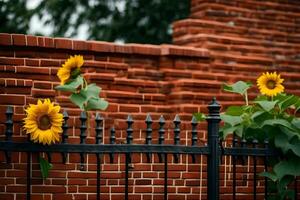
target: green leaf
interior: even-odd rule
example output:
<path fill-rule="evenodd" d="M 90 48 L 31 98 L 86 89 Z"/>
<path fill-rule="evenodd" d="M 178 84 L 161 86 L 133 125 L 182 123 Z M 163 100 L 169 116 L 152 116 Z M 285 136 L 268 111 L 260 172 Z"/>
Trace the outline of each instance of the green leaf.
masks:
<path fill-rule="evenodd" d="M 56 86 L 55 88 L 56 90 L 65 91 L 72 92 L 76 92 L 77 88 L 81 85 L 83 84 L 83 77 L 81 76 L 77 76 L 77 78 L 72 80 L 68 82 L 63 85 Z"/>
<path fill-rule="evenodd" d="M 246 91 L 253 85 L 250 83 L 245 82 L 241 81 L 239 81 L 231 85 L 224 84 L 223 86 L 223 90 L 229 92 L 237 93 L 243 95 L 247 92 Z"/>
<path fill-rule="evenodd" d="M 98 98 L 95 98 L 93 97 L 89 99 L 87 103 L 87 105 L 85 109 L 86 110 L 95 110 L 99 109 L 104 110 L 108 107 L 108 102 L 101 98 L 102 99 Z"/>
<path fill-rule="evenodd" d="M 264 111 L 261 110 L 254 112 L 251 117 L 252 120 L 256 120 L 254 119 L 261 116 L 264 114 L 268 114 Z"/>
<path fill-rule="evenodd" d="M 268 97 L 263 95 L 259 96 L 258 96 L 253 100 L 256 101 L 267 101 L 268 99 Z"/>
<path fill-rule="evenodd" d="M 298 118 L 293 118 L 293 120 L 291 122 L 292 125 L 299 129 L 300 129 L 300 119 Z"/>
<path fill-rule="evenodd" d="M 244 112 L 244 108 L 241 106 L 231 106 L 227 108 L 226 113 L 227 115 L 238 116 L 242 115 Z"/>
<path fill-rule="evenodd" d="M 286 189 L 287 185 L 293 181 L 294 179 L 294 177 L 292 176 L 284 176 L 283 178 L 278 181 L 278 186 L 281 191 L 286 191 Z"/>
<path fill-rule="evenodd" d="M 267 171 L 259 173 L 260 176 L 266 177 L 270 179 L 274 182 L 276 182 L 278 179 L 278 177 L 276 176 L 277 175 L 272 172 L 265 172 Z"/>
<path fill-rule="evenodd" d="M 266 120 L 262 123 L 260 127 L 262 128 L 263 127 L 268 125 L 271 126 L 279 125 L 290 129 L 293 130 L 294 130 L 294 129 L 288 121 L 283 119 L 269 119 L 267 120 Z"/>
<path fill-rule="evenodd" d="M 289 189 L 285 190 L 286 195 L 285 193 L 285 195 L 287 198 L 288 199 L 294 200 L 295 194 L 295 190 Z"/>
<path fill-rule="evenodd" d="M 53 166 L 48 161 L 41 157 L 39 157 L 38 160 L 39 160 L 40 168 L 42 176 L 43 180 L 44 179 L 48 178 L 49 174 L 49 170 L 52 169 Z"/>
<path fill-rule="evenodd" d="M 261 106 L 261 108 L 262 108 L 266 111 L 268 112 L 272 110 L 275 106 L 277 102 L 278 101 L 256 101 L 254 102 Z"/>
<path fill-rule="evenodd" d="M 230 125 L 228 124 L 220 128 L 220 133 L 222 133 L 222 135 L 221 135 L 224 139 L 230 134 L 236 133 L 239 137 L 242 137 L 243 130 L 243 126 L 241 125 L 237 126 L 233 126 L 233 127 Z"/>
<path fill-rule="evenodd" d="M 225 114 L 221 114 L 220 116 L 223 121 L 231 125 L 232 126 L 234 126 L 241 123 L 242 121 L 242 117 L 240 116 L 234 116 Z"/>
<path fill-rule="evenodd" d="M 275 146 L 281 149 L 285 155 L 289 150 L 290 150 L 296 155 L 300 157 L 300 141 L 298 137 L 292 137 L 288 135 L 284 134 L 280 133 L 282 134 L 277 134 L 274 141 L 275 142 Z M 291 140 L 289 139 L 292 138 Z"/>
<path fill-rule="evenodd" d="M 198 121 L 202 121 L 206 120 L 206 115 L 203 113 L 194 113 L 193 115 L 196 119 Z"/>
<path fill-rule="evenodd" d="M 87 100 L 91 98 L 92 97 L 98 98 L 101 90 L 102 89 L 95 84 L 89 84 L 86 88 L 81 91 L 81 94 L 86 97 Z"/>
<path fill-rule="evenodd" d="M 277 134 L 275 137 L 275 146 L 279 148 L 283 151 L 283 152 L 285 155 L 290 148 L 289 143 L 288 136 L 284 134 Z"/>
<path fill-rule="evenodd" d="M 295 112 L 297 112 L 300 108 L 300 97 L 294 105 L 295 107 Z"/>
<path fill-rule="evenodd" d="M 280 101 L 278 104 L 279 108 L 282 110 L 284 110 L 293 105 L 297 103 L 299 99 L 299 97 L 292 95 L 288 95 L 290 96 L 286 96 L 282 97 L 281 103 Z"/>
<path fill-rule="evenodd" d="M 280 127 L 280 131 L 285 134 L 288 138 L 288 140 L 289 140 L 295 136 L 298 136 L 296 131 L 288 129 L 289 128 L 284 127 Z"/>
<path fill-rule="evenodd" d="M 290 142 L 289 148 L 290 146 L 290 148 L 293 152 L 293 153 L 299 157 L 300 157 L 300 142 L 299 137 L 294 137 Z"/>
<path fill-rule="evenodd" d="M 70 100 L 81 109 L 84 109 L 84 104 L 86 101 L 86 96 L 85 96 L 80 93 L 74 93 L 70 96 Z"/>
<path fill-rule="evenodd" d="M 285 160 L 278 163 L 273 167 L 273 170 L 276 174 L 279 180 L 283 178 L 284 176 L 288 175 L 295 176 L 299 176 L 300 174 L 300 161 L 299 157 L 297 158 L 292 159 L 288 160 Z"/>

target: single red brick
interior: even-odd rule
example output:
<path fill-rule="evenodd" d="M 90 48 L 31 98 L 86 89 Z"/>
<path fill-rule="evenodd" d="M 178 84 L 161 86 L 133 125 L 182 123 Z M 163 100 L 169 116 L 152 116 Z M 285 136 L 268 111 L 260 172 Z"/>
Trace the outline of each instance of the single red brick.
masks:
<path fill-rule="evenodd" d="M 49 37 L 45 37 L 44 39 L 44 43 L 45 47 L 54 48 L 55 47 L 54 43 L 54 39 Z"/>
<path fill-rule="evenodd" d="M 55 48 L 62 49 L 72 49 L 73 47 L 73 43 L 72 45 L 73 41 L 72 40 L 63 38 L 55 38 L 54 40 Z"/>
<path fill-rule="evenodd" d="M 38 43 L 39 48 L 40 47 L 44 47 L 45 45 L 45 38 L 41 36 L 39 36 L 37 37 Z"/>
<path fill-rule="evenodd" d="M 0 34 L 0 45 L 12 45 L 12 35 L 11 34 L 1 33 Z"/>
<path fill-rule="evenodd" d="M 55 93 L 56 94 L 54 90 L 38 89 L 32 88 L 32 96 L 36 98 L 48 98 L 55 97 Z"/>
<path fill-rule="evenodd" d="M 90 43 L 88 43 L 85 41 L 74 40 L 73 43 L 73 49 L 76 50 L 80 50 L 84 51 L 89 50 Z"/>
<path fill-rule="evenodd" d="M 38 59 L 25 59 L 25 65 L 28 66 L 40 66 L 40 60 Z"/>
<path fill-rule="evenodd" d="M 16 84 L 16 80 L 14 79 L 6 79 L 6 84 L 5 82 L 6 86 L 15 86 Z"/>
<path fill-rule="evenodd" d="M 28 35 L 26 36 L 27 40 L 27 46 L 37 46 L 38 45 L 38 41 L 36 36 Z"/>
<path fill-rule="evenodd" d="M 160 46 L 154 45 L 150 45 L 134 44 L 128 44 L 128 46 L 131 46 L 132 52 L 132 53 L 136 54 L 153 55 L 159 55 L 161 54 L 161 50 Z"/>
<path fill-rule="evenodd" d="M 22 186 L 10 185 L 8 186 L 6 186 L 6 192 L 11 193 L 26 193 L 26 188 Z"/>
<path fill-rule="evenodd" d="M 42 74 L 49 75 L 49 68 L 35 67 L 19 66 L 21 67 L 17 67 L 16 70 L 17 73 L 21 73 L 36 74 Z"/>
<path fill-rule="evenodd" d="M 22 46 L 26 46 L 26 38 L 24 34 L 12 34 L 13 44 L 16 45 Z"/>
<path fill-rule="evenodd" d="M 131 54 L 132 52 L 132 47 L 129 45 L 123 45 L 115 44 L 114 47 L 114 51 L 117 53 L 122 53 Z"/>
<path fill-rule="evenodd" d="M 21 105 L 25 104 L 25 96 L 21 95 L 12 95 L 4 94 L 0 94 L 0 104 L 11 105 Z"/>
<path fill-rule="evenodd" d="M 55 194 L 54 192 L 53 197 L 53 199 L 56 200 L 73 200 L 74 199 L 72 194 Z"/>
<path fill-rule="evenodd" d="M 33 81 L 31 80 L 24 80 L 25 82 L 24 86 L 31 87 L 33 85 Z"/>
<path fill-rule="evenodd" d="M 35 193 L 39 192 L 40 193 L 66 193 L 66 189 L 65 187 L 50 185 L 39 186 L 35 185 L 32 188 L 32 192 Z"/>
<path fill-rule="evenodd" d="M 23 58 L 0 58 L 0 64 L 7 65 L 24 65 L 24 63 L 25 63 Z"/>
<path fill-rule="evenodd" d="M 120 112 L 140 112 L 140 107 L 139 106 L 125 105 L 121 105 L 119 109 Z"/>
<path fill-rule="evenodd" d="M 14 200 L 14 194 L 11 194 L 1 193 L 0 198 L 0 200 Z M 20 199 L 24 199 L 25 197 L 25 196 L 24 194 L 22 198 L 18 198 Z M 3 187 L 4 189 L 4 186 Z M 3 191 L 4 193 L 4 190 Z"/>
<path fill-rule="evenodd" d="M 69 178 L 68 181 L 68 185 L 87 185 L 87 180 L 85 179 L 77 179 Z"/>
<path fill-rule="evenodd" d="M 89 47 L 91 51 L 102 52 L 114 52 L 114 45 L 111 43 L 105 42 L 89 41 L 88 43 L 90 44 Z"/>
<path fill-rule="evenodd" d="M 60 61 L 56 60 L 46 59 L 42 59 L 40 65 L 43 66 L 51 66 L 49 67 L 54 66 L 60 66 Z"/>
<path fill-rule="evenodd" d="M 45 81 L 33 81 L 33 87 L 39 89 L 52 89 L 52 83 Z"/>

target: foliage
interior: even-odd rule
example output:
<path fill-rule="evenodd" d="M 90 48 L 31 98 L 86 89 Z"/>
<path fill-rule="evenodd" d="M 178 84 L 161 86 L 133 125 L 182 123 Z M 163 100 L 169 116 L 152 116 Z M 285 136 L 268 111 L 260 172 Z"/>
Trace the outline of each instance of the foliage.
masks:
<path fill-rule="evenodd" d="M 264 172 L 259 175 L 269 178 L 275 184 L 277 194 L 270 199 L 278 199 L 282 200 L 287 198 L 292 200 L 293 192 L 286 187 L 293 181 L 295 177 L 300 175 L 300 120 L 296 115 L 297 110 L 300 108 L 300 98 L 294 95 L 281 93 L 273 97 L 263 96 L 257 96 L 249 105 L 247 91 L 250 87 L 250 84 L 240 81 L 231 85 L 224 85 L 223 88 L 225 91 L 239 94 L 243 96 L 245 100 L 245 105 L 228 107 L 225 112 L 220 115 L 224 123 L 220 130 L 220 137 L 225 138 L 230 134 L 234 133 L 241 138 L 251 141 L 256 138 L 261 144 L 266 140 L 268 140 L 271 147 L 276 148 L 280 151 L 281 156 L 277 157 L 272 167 L 272 172 Z"/>
<path fill-rule="evenodd" d="M 0 2 L 0 9 L 2 3 L 1 16 L 1 21 L 0 32 L 7 32 L 28 33 L 28 23 L 33 15 L 38 15 L 40 20 L 46 25 L 53 25 L 53 30 L 50 36 L 59 37 L 73 37 L 78 35 L 80 27 L 87 26 L 88 39 L 111 41 L 122 41 L 126 42 L 159 44 L 171 42 L 171 23 L 179 19 L 186 18 L 189 13 L 189 4 L 190 0 L 102 0 L 42 0 L 35 9 L 31 10 L 26 9 L 26 0 L 9 0 Z M 34 33 L 38 35 L 43 33 Z"/>
<path fill-rule="evenodd" d="M 38 159 L 39 161 L 41 174 L 43 179 L 44 179 L 48 178 L 50 169 L 54 168 L 52 167 L 54 166 L 42 157 L 39 157 Z"/>
<path fill-rule="evenodd" d="M 99 97 L 101 89 L 100 87 L 93 83 L 92 84 L 88 84 L 84 77 L 83 77 L 81 73 L 80 68 L 83 63 L 83 57 L 82 59 L 82 63 L 78 68 L 77 58 L 83 56 L 71 56 L 60 69 L 57 74 L 59 75 L 60 70 L 64 71 L 64 76 L 59 76 L 59 78 L 64 80 L 67 76 L 67 82 L 61 81 L 62 84 L 55 87 L 56 91 L 57 90 L 73 93 L 70 96 L 70 100 L 82 110 L 86 111 L 99 109 L 104 110 L 108 107 L 108 102 L 103 99 Z M 77 73 L 72 73 L 75 71 Z"/>
<path fill-rule="evenodd" d="M 108 102 L 103 99 L 99 97 L 101 89 L 100 87 L 93 83 L 89 84 L 87 82 L 81 73 L 81 67 L 84 62 L 83 57 L 79 55 L 71 56 L 62 66 L 58 71 L 58 76 L 61 81 L 61 85 L 56 86 L 56 90 L 67 92 L 71 93 L 70 100 L 82 110 L 86 111 L 99 109 L 104 110 L 108 107 Z M 42 178 L 45 179 L 49 176 L 49 170 L 52 169 L 52 164 L 42 157 L 39 157 L 39 161 Z M 33 109 L 39 113 L 33 113 L 35 116 L 42 113 L 42 110 Z M 61 125 L 62 127 L 62 121 L 57 129 L 62 133 Z M 50 100 L 45 100 L 46 105 L 50 104 Z M 59 113 L 59 108 L 51 107 L 51 108 L 57 110 Z M 49 145 L 55 142 L 51 141 L 47 141 Z M 46 107 L 39 102 L 38 104 L 44 108 Z M 33 126 L 34 130 L 37 130 L 37 126 Z M 59 136 L 57 136 L 54 138 L 58 140 Z M 63 120 L 62 114 L 58 114 L 61 115 L 61 120 Z M 52 119 L 51 116 L 47 119 Z M 26 112 L 32 112 L 30 110 Z M 45 136 L 41 137 L 45 139 Z M 34 104 L 30 106 L 35 106 Z M 52 113 L 50 109 L 48 110 Z M 59 132 L 54 132 L 57 134 Z M 33 124 L 29 124 L 31 126 Z M 89 127 L 89 121 L 88 124 Z M 42 143 L 45 144 L 45 142 Z"/>
<path fill-rule="evenodd" d="M 25 33 L 28 31 L 29 27 L 29 22 L 34 13 L 33 10 L 27 9 L 26 6 L 26 0 L 3 0 L 1 1 L 0 2 L 0 32 L 11 33 Z"/>

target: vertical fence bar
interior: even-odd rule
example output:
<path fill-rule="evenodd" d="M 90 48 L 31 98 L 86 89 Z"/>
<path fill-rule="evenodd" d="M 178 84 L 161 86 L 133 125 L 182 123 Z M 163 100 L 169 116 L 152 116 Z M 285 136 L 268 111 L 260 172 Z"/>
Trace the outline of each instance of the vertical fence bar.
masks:
<path fill-rule="evenodd" d="M 31 152 L 27 152 L 27 190 L 26 199 L 29 200 L 31 199 Z"/>
<path fill-rule="evenodd" d="M 113 126 L 110 131 L 110 144 L 115 144 L 115 139 L 116 141 L 115 134 L 115 129 Z M 113 163 L 114 161 L 114 154 L 112 153 L 109 154 L 110 159 L 110 163 Z"/>
<path fill-rule="evenodd" d="M 26 183 L 27 181 L 26 186 L 26 200 L 30 200 L 31 198 L 31 170 L 32 172 L 31 165 L 31 153 L 29 150 L 27 153 L 27 170 L 26 174 L 27 178 Z M 30 135 L 28 135 L 28 141 L 30 141 Z"/>
<path fill-rule="evenodd" d="M 297 177 L 296 175 L 294 185 L 295 195 L 294 199 L 297 200 L 298 193 L 297 182 Z"/>
<path fill-rule="evenodd" d="M 79 118 L 81 122 L 80 131 L 80 144 L 85 144 L 85 140 L 87 136 L 86 133 L 87 125 L 86 127 L 87 116 L 86 112 L 81 112 L 80 118 Z M 84 170 L 84 160 L 85 162 L 84 154 L 82 153 L 80 153 L 80 170 Z"/>
<path fill-rule="evenodd" d="M 147 145 L 151 145 L 152 139 L 152 127 L 151 129 L 152 121 L 151 116 L 148 114 L 145 120 L 146 126 L 147 124 L 146 133 L 146 143 Z M 151 160 L 151 154 L 149 153 L 146 154 L 147 157 L 147 161 L 150 162 Z"/>
<path fill-rule="evenodd" d="M 233 193 L 233 200 L 236 200 L 236 164 L 237 156 L 232 156 L 233 170 L 232 168 L 233 172 L 233 187 L 232 185 Z M 233 147 L 235 147 L 237 145 L 238 141 L 238 140 L 235 134 L 233 134 L 232 148 Z"/>
<path fill-rule="evenodd" d="M 191 144 L 192 146 L 196 146 L 197 142 L 197 127 L 198 123 L 195 117 L 193 116 L 191 123 L 192 127 L 192 131 L 191 134 L 192 132 L 192 136 L 191 140 L 192 142 Z M 196 158 L 194 154 L 192 154 L 192 162 L 194 163 L 196 162 Z"/>
<path fill-rule="evenodd" d="M 158 129 L 159 136 L 159 140 L 158 142 L 161 146 L 164 142 L 164 134 L 165 132 L 164 127 L 165 121 L 163 116 L 161 116 L 159 120 L 159 131 Z M 162 154 L 158 154 L 159 160 L 159 162 L 163 162 L 163 158 Z"/>
<path fill-rule="evenodd" d="M 128 187 L 129 181 L 129 162 L 130 158 L 129 157 L 129 153 L 126 153 L 125 156 L 126 156 L 125 160 L 126 158 L 125 165 L 126 163 L 125 168 L 125 200 L 128 200 L 129 198 L 129 185 Z"/>
<path fill-rule="evenodd" d="M 208 126 L 208 147 L 210 151 L 210 153 L 207 157 L 207 183 L 208 181 L 207 191 L 208 199 L 211 200 L 219 200 L 219 160 L 220 156 L 219 143 L 219 122 L 221 121 L 220 116 L 220 106 L 216 100 L 216 98 L 213 98 L 212 102 L 208 105 L 209 114 L 207 118 Z"/>
<path fill-rule="evenodd" d="M 128 200 L 129 194 L 128 190 L 129 186 L 129 163 L 131 163 L 131 158 L 129 153 L 126 153 L 125 156 L 126 156 L 125 175 L 125 200 Z M 133 134 L 132 123 L 133 125 L 133 120 L 131 116 L 132 115 L 129 115 L 126 121 L 128 125 L 127 132 L 127 136 L 126 138 L 127 144 L 131 144 L 133 139 L 132 132 Z"/>
<path fill-rule="evenodd" d="M 174 125 L 175 125 L 174 130 L 174 145 L 179 145 L 180 143 L 180 123 L 181 123 L 180 119 L 178 115 L 176 115 L 173 121 Z M 174 162 L 177 163 L 179 162 L 179 156 L 178 154 L 174 154 Z"/>
<path fill-rule="evenodd" d="M 47 152 L 46 153 L 48 160 L 48 162 L 51 163 L 52 161 L 51 153 Z"/>
<path fill-rule="evenodd" d="M 257 186 L 256 187 L 257 181 L 257 163 L 256 156 L 253 156 L 253 166 L 254 164 L 253 168 L 254 166 L 253 177 L 254 175 L 253 180 L 253 199 L 256 200 L 257 194 L 256 190 Z M 256 148 L 258 143 L 257 139 L 255 139 L 251 142 L 253 143 L 253 147 L 254 149 Z"/>
<path fill-rule="evenodd" d="M 265 186 L 264 191 L 265 199 L 269 198 L 268 197 L 268 178 L 266 177 L 264 178 Z M 268 157 L 266 156 L 264 156 L 264 169 L 266 173 L 268 170 Z M 267 138 L 264 140 L 264 148 L 267 149 L 269 148 L 269 142 Z"/>
<path fill-rule="evenodd" d="M 13 108 L 10 106 L 8 106 L 5 114 L 6 116 L 6 121 L 5 123 L 6 127 L 5 136 L 5 140 L 8 142 L 12 142 L 13 128 L 13 118 L 12 120 L 13 114 Z M 6 162 L 9 163 L 11 162 L 11 153 L 6 151 L 5 152 Z"/>
<path fill-rule="evenodd" d="M 167 189 L 168 185 L 168 155 L 166 152 L 164 155 L 164 200 L 167 200 L 168 196 L 167 198 L 168 194 L 168 187 Z"/>
<path fill-rule="evenodd" d="M 102 143 L 103 135 L 103 130 L 102 126 L 103 122 L 103 118 L 101 117 L 99 113 L 97 113 L 96 116 L 95 120 L 96 124 L 95 130 L 96 134 L 95 138 L 96 140 L 96 144 L 100 144 Z M 97 195 L 96 199 L 99 200 L 100 200 L 101 190 L 100 191 L 101 171 L 101 157 L 99 153 L 97 155 L 96 153 L 97 163 Z"/>
<path fill-rule="evenodd" d="M 241 141 L 241 147 L 244 148 L 246 147 L 247 142 L 244 136 Z M 247 156 L 242 156 L 242 165 L 245 165 L 247 161 L 245 160 L 247 160 Z"/>
<path fill-rule="evenodd" d="M 64 122 L 62 126 L 63 131 L 62 136 L 62 143 L 65 144 L 67 143 L 68 135 L 68 133 L 67 133 L 69 126 L 68 128 L 68 124 L 67 122 L 69 118 L 68 114 L 65 110 L 63 113 L 63 116 Z M 62 157 L 63 163 L 66 163 L 67 159 L 65 158 L 67 158 L 67 154 L 66 153 L 62 153 Z"/>

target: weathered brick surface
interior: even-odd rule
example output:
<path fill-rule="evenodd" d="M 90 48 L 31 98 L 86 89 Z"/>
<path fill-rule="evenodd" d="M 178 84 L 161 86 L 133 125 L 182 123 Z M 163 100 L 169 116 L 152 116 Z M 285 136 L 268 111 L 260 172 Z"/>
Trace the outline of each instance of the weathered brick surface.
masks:
<path fill-rule="evenodd" d="M 280 72 L 285 80 L 286 91 L 299 95 L 299 66 L 300 62 L 299 15 L 300 7 L 296 1 L 260 1 L 192 0 L 191 14 L 189 18 L 173 23 L 173 31 L 174 45 L 151 45 L 133 44 L 119 45 L 107 42 L 91 41 L 80 41 L 63 38 L 54 38 L 16 34 L 0 33 L 0 128 L 0 138 L 3 138 L 5 117 L 4 112 L 7 105 L 12 105 L 15 111 L 14 140 L 25 141 L 26 137 L 21 128 L 21 123 L 24 116 L 24 108 L 30 103 L 35 103 L 37 99 L 49 97 L 70 114 L 69 125 L 75 127 L 69 131 L 68 143 L 79 143 L 79 130 L 80 122 L 78 118 L 80 111 L 69 100 L 66 93 L 55 91 L 54 87 L 60 83 L 56 75 L 59 66 L 71 55 L 82 54 L 85 60 L 83 70 L 88 81 L 97 83 L 103 90 L 100 95 L 110 102 L 108 109 L 100 112 L 105 119 L 104 143 L 109 143 L 109 130 L 114 124 L 118 144 L 125 142 L 126 117 L 130 113 L 134 119 L 134 143 L 140 144 L 145 142 L 145 132 L 138 130 L 147 128 L 144 121 L 148 112 L 153 118 L 153 144 L 158 142 L 158 120 L 162 114 L 166 120 L 165 144 L 173 144 L 173 119 L 177 113 L 181 119 L 181 144 L 191 145 L 191 117 L 194 112 L 207 112 L 206 105 L 215 95 L 223 106 L 243 103 L 242 98 L 221 91 L 221 85 L 225 82 L 234 82 L 241 79 L 254 82 L 259 74 L 267 70 Z M 52 154 L 54 168 L 46 181 L 41 181 L 36 155 L 33 155 L 33 199 L 65 200 L 70 199 L 96 199 L 96 157 L 92 155 L 87 156 L 86 172 L 79 171 L 80 156 L 76 154 L 69 155 L 69 162 L 65 165 L 61 163 L 60 154 Z M 197 164 L 191 164 L 191 157 L 181 156 L 179 164 L 169 164 L 168 185 L 169 199 L 207 199 L 206 193 L 207 173 L 205 156 L 197 156 Z M 130 199 L 163 199 L 163 164 L 158 163 L 158 155 L 152 157 L 154 163 L 147 164 L 145 155 L 134 154 L 132 158 L 133 163 L 129 183 Z M 4 164 L 4 155 L 0 153 L 0 199 L 10 200 L 15 199 L 25 199 L 26 153 L 14 153 L 11 165 Z M 124 156 L 115 155 L 113 164 L 109 164 L 109 155 L 104 155 L 103 159 L 101 179 L 101 199 L 124 199 Z M 252 165 L 237 165 L 238 199 L 251 199 L 253 172 Z M 221 199 L 232 199 L 232 167 L 230 158 L 224 156 L 221 169 L 220 182 Z M 206 123 L 198 125 L 199 146 L 206 143 Z M 86 143 L 95 143 L 94 123 L 93 122 Z M 258 178 L 258 199 L 262 199 L 264 179 Z M 250 92 L 251 98 L 257 93 L 255 89 Z M 169 154 L 168 161 L 173 163 L 173 157 Z M 91 112 L 92 122 L 96 112 Z M 263 171 L 263 167 L 258 167 L 258 171 Z"/>

